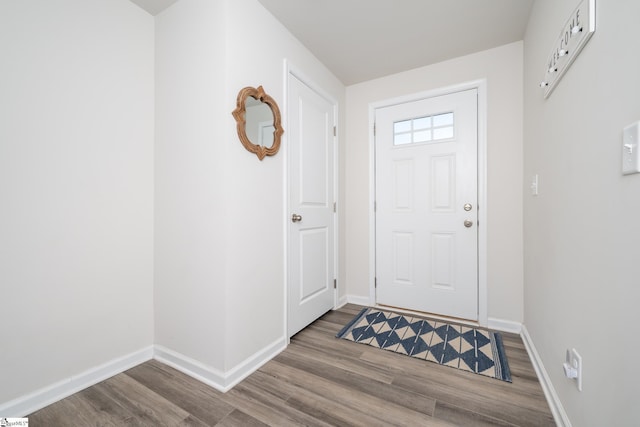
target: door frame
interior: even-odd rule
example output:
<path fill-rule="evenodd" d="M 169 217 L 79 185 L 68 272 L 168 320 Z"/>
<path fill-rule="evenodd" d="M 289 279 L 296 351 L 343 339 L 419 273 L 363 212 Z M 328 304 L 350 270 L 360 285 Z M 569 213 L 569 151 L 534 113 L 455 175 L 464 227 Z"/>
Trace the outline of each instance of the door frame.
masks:
<path fill-rule="evenodd" d="M 331 103 L 333 107 L 333 121 L 337 130 L 334 135 L 333 142 L 333 195 L 336 208 L 333 217 L 334 240 L 333 238 L 334 275 L 337 282 L 333 292 L 333 310 L 337 308 L 340 283 L 338 279 L 340 275 L 339 255 L 338 251 L 339 247 L 338 239 L 339 233 L 339 215 L 341 208 L 338 202 L 339 198 L 339 185 L 338 181 L 339 173 L 338 143 L 339 133 L 339 118 L 338 103 L 336 99 L 318 85 L 297 67 L 285 58 L 284 62 L 283 85 L 283 113 L 282 124 L 284 129 L 282 149 L 284 157 L 283 164 L 283 205 L 284 213 L 283 224 L 284 254 L 283 258 L 284 270 L 284 316 L 283 329 L 287 344 L 291 343 L 288 332 L 289 310 L 288 302 L 290 281 L 289 276 L 289 252 L 290 248 L 289 241 L 289 216 L 291 212 L 290 199 L 290 173 L 291 159 L 289 154 L 288 143 L 289 117 L 288 112 L 289 80 L 292 75 L 319 95 Z"/>
<path fill-rule="evenodd" d="M 487 222 L 488 216 L 487 193 L 487 86 L 486 78 L 472 81 L 374 102 L 369 104 L 369 200 L 369 305 L 377 306 L 375 284 L 376 270 L 375 193 L 376 172 L 375 167 L 375 140 L 374 129 L 376 109 L 454 93 L 477 88 L 478 100 L 478 136 L 477 140 L 478 150 L 478 210 L 478 325 L 488 327 L 488 291 L 487 268 Z"/>

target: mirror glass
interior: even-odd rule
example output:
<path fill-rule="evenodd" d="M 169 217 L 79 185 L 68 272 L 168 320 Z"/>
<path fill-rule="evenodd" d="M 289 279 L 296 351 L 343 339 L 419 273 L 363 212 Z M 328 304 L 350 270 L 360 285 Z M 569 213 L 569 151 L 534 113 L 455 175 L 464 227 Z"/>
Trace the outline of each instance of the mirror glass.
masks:
<path fill-rule="evenodd" d="M 269 148 L 273 146 L 274 140 L 273 133 L 275 129 L 273 122 L 273 114 L 271 110 L 267 105 L 252 97 L 248 97 L 245 103 L 246 118 L 245 129 L 246 134 L 249 140 L 254 144 L 262 147 Z"/>

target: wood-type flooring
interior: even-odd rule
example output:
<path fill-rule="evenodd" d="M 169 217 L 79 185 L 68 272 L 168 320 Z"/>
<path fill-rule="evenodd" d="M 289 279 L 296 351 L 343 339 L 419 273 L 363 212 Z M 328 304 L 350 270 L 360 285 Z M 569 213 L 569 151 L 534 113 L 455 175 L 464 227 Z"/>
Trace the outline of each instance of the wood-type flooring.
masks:
<path fill-rule="evenodd" d="M 154 360 L 142 364 L 33 413 L 28 416 L 30 426 L 247 426 L 541 426 L 555 426 L 553 418 L 522 341 L 518 335 L 502 333 L 513 381 L 509 383 L 336 338 L 336 333 L 360 311 L 360 306 L 349 304 L 338 310 L 329 312 L 293 337 L 287 349 L 226 393 L 222 393 L 166 365 Z"/>

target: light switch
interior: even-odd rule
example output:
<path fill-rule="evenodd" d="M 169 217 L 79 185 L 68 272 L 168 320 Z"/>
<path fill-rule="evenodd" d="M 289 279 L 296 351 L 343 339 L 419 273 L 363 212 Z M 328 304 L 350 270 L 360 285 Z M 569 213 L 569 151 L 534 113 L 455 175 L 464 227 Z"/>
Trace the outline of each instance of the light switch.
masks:
<path fill-rule="evenodd" d="M 623 133 L 622 160 L 622 173 L 626 175 L 640 172 L 640 148 L 639 144 L 640 130 L 640 122 L 637 122 L 624 128 Z"/>

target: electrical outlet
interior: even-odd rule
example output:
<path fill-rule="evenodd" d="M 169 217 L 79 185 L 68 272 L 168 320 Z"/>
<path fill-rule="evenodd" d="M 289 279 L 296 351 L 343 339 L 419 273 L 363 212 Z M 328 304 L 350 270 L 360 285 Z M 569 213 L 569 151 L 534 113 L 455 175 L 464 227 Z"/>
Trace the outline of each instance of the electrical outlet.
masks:
<path fill-rule="evenodd" d="M 575 379 L 577 387 L 579 391 L 582 391 L 582 357 L 578 353 L 576 349 L 566 350 L 566 359 L 563 368 L 565 376 L 570 379 Z"/>
<path fill-rule="evenodd" d="M 531 193 L 533 196 L 537 196 L 539 192 L 539 183 L 538 174 L 534 174 L 536 175 L 533 175 L 530 187 Z"/>
<path fill-rule="evenodd" d="M 576 379 L 577 383 L 577 387 L 579 391 L 582 391 L 582 358 L 578 353 L 576 349 L 572 349 L 572 357 L 571 361 L 572 365 L 576 368 L 577 372 L 577 377 Z"/>
<path fill-rule="evenodd" d="M 640 172 L 640 149 L 639 145 L 640 131 L 640 122 L 637 122 L 624 128 L 623 133 L 623 142 L 622 173 L 626 175 Z"/>

